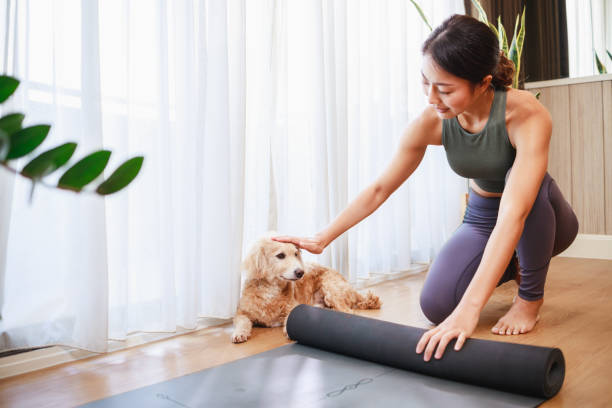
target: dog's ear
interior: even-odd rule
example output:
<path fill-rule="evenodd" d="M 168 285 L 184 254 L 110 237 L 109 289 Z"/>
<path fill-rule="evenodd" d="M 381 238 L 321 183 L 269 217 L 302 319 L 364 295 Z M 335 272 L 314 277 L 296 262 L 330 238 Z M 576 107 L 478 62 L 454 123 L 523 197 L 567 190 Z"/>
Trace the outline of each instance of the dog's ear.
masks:
<path fill-rule="evenodd" d="M 266 260 L 265 249 L 261 242 L 257 242 L 251 249 L 245 258 L 242 264 L 242 268 L 248 272 L 247 278 L 254 279 L 260 279 L 265 276 L 265 272 Z"/>

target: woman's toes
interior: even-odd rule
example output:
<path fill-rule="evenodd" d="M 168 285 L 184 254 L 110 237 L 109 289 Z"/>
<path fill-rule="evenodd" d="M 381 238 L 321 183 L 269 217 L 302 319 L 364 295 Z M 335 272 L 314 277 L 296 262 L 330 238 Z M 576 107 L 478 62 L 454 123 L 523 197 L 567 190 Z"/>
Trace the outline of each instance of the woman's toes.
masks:
<path fill-rule="evenodd" d="M 506 335 L 510 335 L 512 334 L 512 330 L 509 326 L 506 330 Z"/>
<path fill-rule="evenodd" d="M 515 335 L 519 334 L 519 329 L 515 327 L 512 334 Z"/>

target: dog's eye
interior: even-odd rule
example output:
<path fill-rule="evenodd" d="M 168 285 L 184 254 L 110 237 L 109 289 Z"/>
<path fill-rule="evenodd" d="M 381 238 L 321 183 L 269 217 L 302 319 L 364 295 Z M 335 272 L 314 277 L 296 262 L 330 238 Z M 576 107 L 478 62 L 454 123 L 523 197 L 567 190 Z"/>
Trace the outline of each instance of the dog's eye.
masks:
<path fill-rule="evenodd" d="M 299 256 L 299 252 L 295 252 L 295 256 L 298 257 Z"/>
<path fill-rule="evenodd" d="M 279 259 L 283 259 L 285 258 L 285 254 L 284 253 L 280 253 L 275 256 Z"/>

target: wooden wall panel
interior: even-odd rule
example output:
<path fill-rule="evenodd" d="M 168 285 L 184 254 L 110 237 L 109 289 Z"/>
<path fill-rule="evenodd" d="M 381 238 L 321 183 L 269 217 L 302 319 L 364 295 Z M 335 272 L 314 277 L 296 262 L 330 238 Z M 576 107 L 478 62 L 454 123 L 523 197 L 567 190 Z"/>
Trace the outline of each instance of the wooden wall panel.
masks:
<path fill-rule="evenodd" d="M 567 164 L 571 163 L 571 133 L 569 97 L 569 86 L 563 86 L 549 87 L 529 90 L 534 94 L 541 92 L 539 100 L 550 112 L 553 122 L 553 128 L 549 151 L 549 156 L 548 171 L 555 180 L 566 198 L 571 205 L 572 195 L 572 167 Z"/>
<path fill-rule="evenodd" d="M 580 223 L 580 232 L 590 234 L 605 234 L 604 165 L 603 107 L 602 82 L 591 82 L 588 83 L 569 85 L 571 134 L 571 159 L 572 175 L 572 205 Z"/>
<path fill-rule="evenodd" d="M 603 97 L 604 145 L 604 150 L 605 172 L 604 176 L 605 182 L 605 218 L 606 234 L 612 235 L 612 81 L 605 81 L 603 84 Z"/>

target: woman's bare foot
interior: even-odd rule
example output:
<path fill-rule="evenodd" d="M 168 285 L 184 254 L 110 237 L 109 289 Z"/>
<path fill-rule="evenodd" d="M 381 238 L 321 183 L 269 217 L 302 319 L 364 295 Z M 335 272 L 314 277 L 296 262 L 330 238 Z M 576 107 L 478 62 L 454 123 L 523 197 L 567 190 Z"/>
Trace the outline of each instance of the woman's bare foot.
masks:
<path fill-rule="evenodd" d="M 493 334 L 506 335 L 514 335 L 526 333 L 532 330 L 539 319 L 539 310 L 543 303 L 543 298 L 535 301 L 527 301 L 517 296 L 510 309 L 495 325 L 492 329 Z"/>

